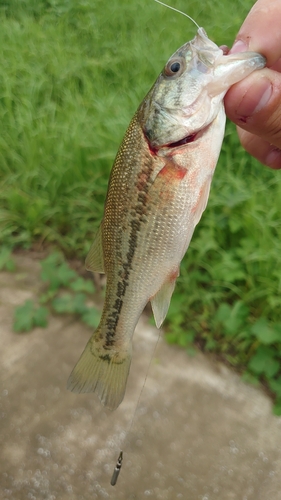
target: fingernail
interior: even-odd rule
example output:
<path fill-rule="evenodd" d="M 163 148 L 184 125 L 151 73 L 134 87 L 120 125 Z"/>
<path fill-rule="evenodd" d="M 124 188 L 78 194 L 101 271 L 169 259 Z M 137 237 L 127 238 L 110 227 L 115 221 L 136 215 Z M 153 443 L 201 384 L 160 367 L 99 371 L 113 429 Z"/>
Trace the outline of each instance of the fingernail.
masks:
<path fill-rule="evenodd" d="M 268 154 L 265 160 L 265 164 L 270 167 L 274 169 L 280 169 L 281 167 L 281 153 L 280 149 L 276 147 L 277 148 L 274 147 Z"/>
<path fill-rule="evenodd" d="M 232 54 L 247 51 L 248 49 L 248 47 L 246 43 L 241 40 L 236 40 L 234 44 L 230 51 L 230 54 Z"/>
<path fill-rule="evenodd" d="M 228 54 L 230 50 L 228 46 L 226 45 L 221 45 L 219 48 L 223 51 L 223 55 L 227 55 Z"/>
<path fill-rule="evenodd" d="M 255 82 L 247 91 L 244 95 L 240 103 L 237 108 L 236 112 L 239 116 L 243 117 L 247 117 L 251 116 L 261 110 L 268 102 L 272 94 L 272 85 L 270 81 L 266 78 L 262 77 Z"/>

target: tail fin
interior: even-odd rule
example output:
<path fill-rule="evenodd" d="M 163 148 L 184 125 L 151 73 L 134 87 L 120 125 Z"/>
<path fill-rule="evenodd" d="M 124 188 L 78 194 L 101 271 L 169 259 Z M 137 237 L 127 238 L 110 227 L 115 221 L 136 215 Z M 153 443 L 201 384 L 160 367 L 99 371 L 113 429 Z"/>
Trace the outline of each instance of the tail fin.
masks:
<path fill-rule="evenodd" d="M 68 389 L 74 392 L 81 393 L 96 392 L 104 406 L 111 410 L 115 410 L 123 400 L 125 392 L 127 379 L 131 362 L 131 349 L 119 351 L 115 349 L 104 349 L 102 340 L 96 336 L 97 330 L 87 344 L 85 349 L 70 375 L 67 385 Z"/>

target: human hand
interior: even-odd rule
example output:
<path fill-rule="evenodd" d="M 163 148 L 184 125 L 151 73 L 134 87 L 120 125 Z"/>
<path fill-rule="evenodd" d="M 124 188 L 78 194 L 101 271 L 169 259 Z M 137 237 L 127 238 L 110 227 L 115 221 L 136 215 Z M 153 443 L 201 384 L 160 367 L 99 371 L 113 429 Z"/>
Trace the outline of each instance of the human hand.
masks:
<path fill-rule="evenodd" d="M 230 53 L 240 52 L 248 50 L 258 52 L 265 56 L 267 60 L 267 68 L 254 72 L 243 80 L 232 86 L 225 96 L 225 107 L 227 116 L 236 124 L 239 137 L 242 145 L 250 154 L 269 167 L 276 169 L 281 168 L 281 0 L 257 0 L 240 29 Z"/>

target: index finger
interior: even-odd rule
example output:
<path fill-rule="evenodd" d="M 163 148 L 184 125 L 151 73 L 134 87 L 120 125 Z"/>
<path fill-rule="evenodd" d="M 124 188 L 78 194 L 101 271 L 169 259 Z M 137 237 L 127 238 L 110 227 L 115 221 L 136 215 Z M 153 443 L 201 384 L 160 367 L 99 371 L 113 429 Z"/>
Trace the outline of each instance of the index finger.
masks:
<path fill-rule="evenodd" d="M 281 55 L 281 4 L 280 0 L 258 0 L 254 5 L 248 15 L 240 29 L 236 38 L 236 42 L 230 52 L 237 52 L 242 50 L 248 50 L 258 52 L 265 56 L 267 60 L 267 66 L 270 67 L 280 59 Z M 241 42 L 245 44 L 245 48 L 243 49 Z"/>

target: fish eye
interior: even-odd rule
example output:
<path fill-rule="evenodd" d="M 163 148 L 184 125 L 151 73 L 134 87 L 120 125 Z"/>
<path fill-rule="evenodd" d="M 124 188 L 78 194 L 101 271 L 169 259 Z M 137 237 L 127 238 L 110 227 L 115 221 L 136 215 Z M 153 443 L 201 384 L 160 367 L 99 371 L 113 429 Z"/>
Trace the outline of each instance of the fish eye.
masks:
<path fill-rule="evenodd" d="M 180 66 L 181 67 L 179 62 L 175 62 L 170 66 L 170 70 L 174 73 L 178 72 L 180 70 Z"/>
<path fill-rule="evenodd" d="M 174 76 L 177 74 L 181 74 L 185 66 L 184 63 L 184 61 L 177 59 L 173 59 L 169 61 L 168 62 L 165 67 L 164 72 L 166 76 Z"/>

